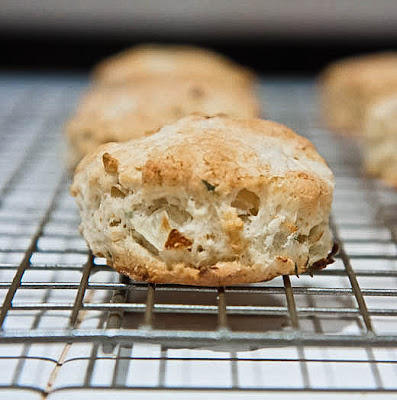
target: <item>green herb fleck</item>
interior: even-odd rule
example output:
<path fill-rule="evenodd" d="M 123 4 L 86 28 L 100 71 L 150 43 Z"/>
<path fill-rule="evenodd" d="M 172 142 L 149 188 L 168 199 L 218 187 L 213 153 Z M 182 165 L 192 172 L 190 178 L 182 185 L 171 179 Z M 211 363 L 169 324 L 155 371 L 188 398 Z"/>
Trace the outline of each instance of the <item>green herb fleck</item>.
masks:
<path fill-rule="evenodd" d="M 206 180 L 202 180 L 202 182 L 206 187 L 208 191 L 213 192 L 214 192 L 216 188 L 217 187 L 211 184 L 207 181 Z"/>
<path fill-rule="evenodd" d="M 132 218 L 133 214 L 133 212 L 131 211 L 127 211 L 129 212 L 125 212 L 125 217 L 128 218 Z"/>

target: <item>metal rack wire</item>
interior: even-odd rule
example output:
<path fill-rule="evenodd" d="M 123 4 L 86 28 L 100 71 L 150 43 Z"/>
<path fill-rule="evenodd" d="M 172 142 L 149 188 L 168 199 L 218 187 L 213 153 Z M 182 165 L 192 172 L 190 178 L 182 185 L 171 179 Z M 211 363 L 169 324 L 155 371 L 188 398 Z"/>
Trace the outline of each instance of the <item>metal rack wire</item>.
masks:
<path fill-rule="evenodd" d="M 0 315 L 0 386 L 4 391 L 23 390 L 30 394 L 50 398 L 64 398 L 92 390 L 148 390 L 174 389 L 177 393 L 186 390 L 222 390 L 226 393 L 244 390 L 280 392 L 360 392 L 393 394 L 397 393 L 397 252 L 397 193 L 365 177 L 360 170 L 358 145 L 347 138 L 335 137 L 322 128 L 317 116 L 313 84 L 311 80 L 267 79 L 261 86 L 261 95 L 266 96 L 266 115 L 290 126 L 312 140 L 335 172 L 337 185 L 332 222 L 333 232 L 341 247 L 336 263 L 312 277 L 281 277 L 267 283 L 222 288 L 198 288 L 173 285 L 156 285 L 133 282 L 109 269 L 103 260 L 90 255 L 77 231 L 79 218 L 73 201 L 68 194 L 68 175 L 62 170 L 61 124 L 71 111 L 85 82 L 77 77 L 0 76 L 0 293 L 2 304 Z"/>

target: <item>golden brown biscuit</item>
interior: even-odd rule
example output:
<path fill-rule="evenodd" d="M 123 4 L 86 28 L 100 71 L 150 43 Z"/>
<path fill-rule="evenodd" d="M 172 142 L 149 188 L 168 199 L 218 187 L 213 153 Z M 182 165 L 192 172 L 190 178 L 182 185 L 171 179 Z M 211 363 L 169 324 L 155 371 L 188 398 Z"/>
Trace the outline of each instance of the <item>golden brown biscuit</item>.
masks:
<path fill-rule="evenodd" d="M 67 125 L 66 130 L 69 147 L 69 163 L 72 168 L 86 154 L 93 151 L 101 144 L 112 141 L 126 141 L 154 133 L 164 125 L 175 121 L 181 117 L 192 113 L 215 114 L 221 113 L 244 117 L 253 117 L 259 115 L 259 107 L 254 93 L 247 85 L 234 88 L 222 81 L 218 82 L 192 78 L 172 78 L 154 77 L 141 79 L 124 85 L 109 85 L 95 86 L 89 90 L 83 99 L 75 115 Z"/>
<path fill-rule="evenodd" d="M 321 76 L 320 82 L 320 86 L 322 105 L 322 113 L 327 124 L 332 128 L 350 134 L 362 135 L 363 126 L 366 113 L 369 106 L 378 99 L 386 95 L 397 91 L 397 52 L 385 52 L 350 58 L 336 62 L 328 67 Z"/>
<path fill-rule="evenodd" d="M 364 132 L 364 158 L 366 171 L 371 174 L 380 178 L 388 184 L 397 188 L 397 90 L 393 95 L 382 99 L 371 106 L 367 114 Z"/>
<path fill-rule="evenodd" d="M 84 158 L 77 168 L 71 190 L 79 207 L 82 220 L 80 230 L 94 254 L 107 258 L 110 266 L 136 280 L 160 283 L 218 286 L 270 280 L 278 275 L 300 273 L 312 268 L 321 268 L 331 261 L 332 239 L 328 222 L 334 186 L 333 174 L 310 142 L 283 125 L 259 119 L 240 119 L 229 117 L 189 116 L 163 128 L 152 136 L 123 143 L 108 143 Z"/>
<path fill-rule="evenodd" d="M 242 84 L 252 84 L 254 80 L 254 74 L 247 68 L 241 66 L 222 55 L 203 48 L 180 45 L 145 44 L 128 49 L 101 62 L 94 69 L 93 76 L 94 80 L 103 83 L 117 83 L 139 78 L 151 76 L 171 77 L 169 76 L 210 78 L 216 80 L 223 80 L 234 86 Z"/>

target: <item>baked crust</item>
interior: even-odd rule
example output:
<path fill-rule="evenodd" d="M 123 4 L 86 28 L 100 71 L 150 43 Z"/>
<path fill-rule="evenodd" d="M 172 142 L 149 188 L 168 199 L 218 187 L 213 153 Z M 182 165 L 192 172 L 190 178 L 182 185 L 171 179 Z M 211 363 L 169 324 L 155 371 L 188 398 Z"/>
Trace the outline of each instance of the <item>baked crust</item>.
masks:
<path fill-rule="evenodd" d="M 107 260 L 108 265 L 113 267 L 119 272 L 137 281 L 164 284 L 170 283 L 197 286 L 227 286 L 239 284 L 268 281 L 280 275 L 299 275 L 308 271 L 312 275 L 313 270 L 319 270 L 323 269 L 328 265 L 334 262 L 333 257 L 338 253 L 338 246 L 334 245 L 327 257 L 317 261 L 311 266 L 307 264 L 298 266 L 292 259 L 285 258 L 276 259 L 265 267 L 262 265 L 254 265 L 250 266 L 239 262 L 219 262 L 214 265 L 197 268 L 181 263 L 171 267 L 167 266 L 160 262 L 156 262 L 146 259 L 137 259 L 133 254 L 117 254 L 114 260 Z"/>
<path fill-rule="evenodd" d="M 76 170 L 71 192 L 79 206 L 82 218 L 81 231 L 95 255 L 105 256 L 116 270 L 135 279 L 152 282 L 212 286 L 264 281 L 279 275 L 301 273 L 315 265 L 325 264 L 332 247 L 332 239 L 328 225 L 333 189 L 333 175 L 310 142 L 283 125 L 259 119 L 241 119 L 229 117 L 213 117 L 192 116 L 184 118 L 149 137 L 120 144 L 110 142 L 84 158 Z M 123 197 L 110 195 L 114 187 L 123 193 Z"/>
<path fill-rule="evenodd" d="M 203 79 L 209 79 L 217 81 L 223 80 L 234 86 L 244 84 L 250 85 L 255 81 L 255 76 L 252 71 L 235 63 L 224 56 L 206 49 L 192 46 L 174 45 L 145 44 L 128 49 L 104 60 L 95 67 L 93 73 L 93 79 L 98 82 L 107 83 L 124 83 L 129 80 L 133 80 L 149 76 L 151 77 L 158 76 L 199 77 Z"/>
<path fill-rule="evenodd" d="M 320 76 L 319 86 L 323 117 L 328 126 L 337 131 L 349 135 L 362 135 L 365 118 L 369 106 L 380 98 L 397 91 L 397 52 L 385 52 L 349 58 L 331 64 Z"/>
<path fill-rule="evenodd" d="M 218 82 L 207 81 L 203 79 L 172 77 L 145 78 L 123 85 L 101 85 L 92 87 L 84 96 L 74 116 L 66 125 L 66 134 L 69 147 L 69 163 L 73 168 L 84 155 L 95 150 L 99 145 L 108 142 L 122 142 L 152 134 L 166 124 L 171 123 L 186 115 L 193 113 L 214 114 L 222 113 L 242 117 L 254 117 L 259 115 L 259 105 L 253 89 L 245 85 L 234 88 L 222 81 Z"/>

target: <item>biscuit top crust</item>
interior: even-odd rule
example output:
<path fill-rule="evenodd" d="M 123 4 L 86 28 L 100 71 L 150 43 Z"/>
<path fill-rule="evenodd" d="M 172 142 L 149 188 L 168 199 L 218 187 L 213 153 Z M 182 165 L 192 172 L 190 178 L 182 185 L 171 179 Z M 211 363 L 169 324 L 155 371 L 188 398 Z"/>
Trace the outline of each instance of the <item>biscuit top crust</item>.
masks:
<path fill-rule="evenodd" d="M 205 49 L 192 46 L 174 45 L 165 45 L 147 44 L 134 47 L 106 59 L 100 63 L 94 68 L 93 75 L 94 79 L 98 81 L 110 83 L 125 81 L 131 79 L 157 75 L 164 76 L 178 75 L 179 76 L 201 76 L 204 78 L 208 77 L 219 79 L 231 80 L 237 83 L 250 84 L 254 81 L 254 74 L 247 68 L 241 66 L 222 55 Z"/>
<path fill-rule="evenodd" d="M 322 73 L 321 80 L 325 82 L 332 82 L 337 81 L 341 83 L 345 83 L 350 86 L 353 85 L 361 85 L 363 91 L 367 91 L 376 90 L 387 85 L 397 85 L 397 52 L 391 51 L 353 57 L 334 62 Z"/>
<path fill-rule="evenodd" d="M 244 86 L 232 87 L 222 81 L 215 82 L 191 77 L 146 77 L 141 79 L 133 80 L 123 84 L 111 85 L 95 85 L 88 90 L 83 97 L 78 108 L 74 119 L 80 120 L 84 118 L 97 119 L 114 123 L 132 116 L 150 117 L 167 122 L 172 121 L 193 112 L 208 114 L 223 112 L 242 117 L 258 116 L 259 112 L 259 105 L 252 89 Z"/>
<path fill-rule="evenodd" d="M 209 115 L 215 115 L 221 113 L 241 117 L 254 117 L 259 115 L 260 107 L 253 90 L 247 86 L 232 87 L 223 81 L 217 82 L 211 82 L 195 78 L 167 77 L 169 78 L 155 77 L 131 81 L 123 85 L 97 85 L 89 89 L 81 101 L 76 113 L 66 126 L 66 134 L 75 151 L 79 152 L 80 158 L 93 150 L 100 144 L 108 142 L 121 142 L 150 135 L 157 131 L 163 126 L 173 122 L 184 116 L 194 113 Z"/>
<path fill-rule="evenodd" d="M 313 202 L 319 207 L 322 199 L 330 205 L 334 183 L 332 173 L 312 144 L 306 139 L 299 136 L 286 126 L 270 121 L 258 119 L 244 119 L 222 116 L 211 117 L 199 116 L 188 116 L 171 125 L 167 125 L 154 135 L 140 139 L 122 143 L 109 143 L 102 146 L 94 153 L 86 156 L 76 169 L 74 182 L 72 186 L 72 194 L 77 195 L 82 178 L 89 176 L 91 181 L 106 183 L 103 159 L 110 165 L 110 160 L 116 160 L 118 180 L 123 187 L 132 190 L 137 187 L 149 190 L 165 187 L 185 190 L 190 193 L 216 193 L 223 196 L 236 189 L 257 190 L 261 191 L 269 185 L 286 194 L 291 193 L 296 198 L 310 206 Z"/>
<path fill-rule="evenodd" d="M 66 134 L 70 149 L 69 154 L 70 167 L 73 168 L 83 156 L 95 150 L 100 144 L 110 142 L 122 142 L 151 135 L 167 124 L 173 123 L 183 116 L 196 113 L 208 115 L 224 114 L 241 117 L 257 117 L 260 113 L 259 102 L 252 87 L 245 85 L 234 86 L 224 81 L 203 80 L 196 77 L 163 77 L 158 76 L 132 80 L 124 84 L 102 85 L 95 85 L 85 93 L 72 119 L 68 121 L 65 127 Z"/>

